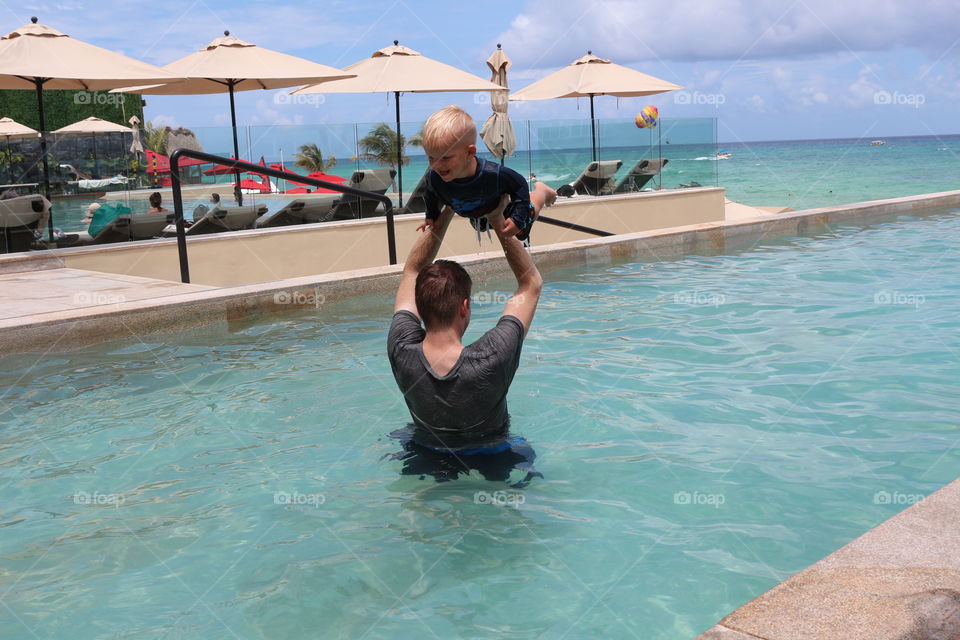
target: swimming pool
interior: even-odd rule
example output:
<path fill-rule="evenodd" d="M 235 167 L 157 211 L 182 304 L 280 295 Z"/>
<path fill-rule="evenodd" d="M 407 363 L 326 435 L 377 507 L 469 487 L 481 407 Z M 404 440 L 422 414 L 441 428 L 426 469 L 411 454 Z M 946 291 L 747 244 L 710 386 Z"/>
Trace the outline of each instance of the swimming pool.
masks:
<path fill-rule="evenodd" d="M 171 336 L 143 336 L 67 354 L 1 357 L 0 556 L 0 622 L 11 637 L 88 638 L 156 637 L 265 638 L 337 637 L 690 638 L 733 609 L 957 476 L 960 270 L 954 255 L 960 217 L 940 214 L 766 244 L 736 254 L 552 272 L 509 399 L 515 432 L 533 442 L 544 477 L 522 490 L 470 478 L 442 484 L 399 475 L 400 463 L 381 459 L 399 448 L 385 435 L 408 420 L 383 352 L 391 300 L 379 295 L 230 331 L 215 326 Z M 496 319 L 506 282 L 478 285 L 471 340 Z"/>

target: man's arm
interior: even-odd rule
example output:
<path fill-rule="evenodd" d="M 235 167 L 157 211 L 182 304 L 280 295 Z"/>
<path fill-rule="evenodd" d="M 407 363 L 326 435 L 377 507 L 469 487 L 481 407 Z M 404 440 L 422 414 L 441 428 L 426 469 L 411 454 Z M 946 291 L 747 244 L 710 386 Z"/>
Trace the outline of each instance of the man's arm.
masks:
<path fill-rule="evenodd" d="M 489 216 L 491 225 L 497 234 L 504 251 L 507 260 L 518 282 L 518 288 L 505 306 L 504 315 L 511 315 L 517 317 L 524 327 L 524 335 L 529 330 L 541 293 L 543 282 L 542 277 L 525 247 L 514 235 L 503 229 L 504 223 L 501 211 Z"/>
<path fill-rule="evenodd" d="M 437 222 L 435 227 L 428 227 L 426 231 L 415 243 L 405 263 L 396 297 L 394 312 L 405 310 L 410 311 L 419 316 L 416 306 L 415 297 L 415 285 L 418 274 L 426 266 L 433 263 L 454 212 L 448 207 L 444 207 Z"/>

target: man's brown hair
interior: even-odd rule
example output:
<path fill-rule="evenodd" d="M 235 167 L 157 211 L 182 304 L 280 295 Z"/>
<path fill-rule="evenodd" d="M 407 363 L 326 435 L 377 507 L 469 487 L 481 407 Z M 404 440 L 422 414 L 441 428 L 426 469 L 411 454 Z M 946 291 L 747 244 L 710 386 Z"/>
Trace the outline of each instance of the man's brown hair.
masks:
<path fill-rule="evenodd" d="M 423 268 L 418 275 L 415 286 L 415 300 L 417 309 L 427 329 L 448 327 L 456 317 L 459 307 L 463 300 L 470 298 L 472 283 L 470 276 L 462 266 L 456 262 L 448 260 L 439 260 Z"/>

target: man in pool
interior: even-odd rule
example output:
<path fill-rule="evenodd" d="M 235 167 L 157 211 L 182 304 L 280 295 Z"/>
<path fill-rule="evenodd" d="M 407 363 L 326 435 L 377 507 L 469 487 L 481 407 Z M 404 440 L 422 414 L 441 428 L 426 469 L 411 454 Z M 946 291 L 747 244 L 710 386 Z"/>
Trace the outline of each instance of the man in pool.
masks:
<path fill-rule="evenodd" d="M 476 468 L 489 480 L 506 480 L 512 468 L 528 471 L 524 483 L 538 474 L 532 467 L 534 453 L 522 438 L 510 437 L 506 395 L 518 366 L 523 340 L 532 322 L 542 287 L 542 278 L 522 242 L 504 228 L 503 211 L 510 199 L 506 195 L 490 219 L 518 285 L 496 326 L 470 345 L 464 346 L 461 341 L 471 319 L 471 278 L 459 263 L 447 260 L 433 261 L 454 214 L 450 207 L 444 207 L 435 225 L 416 241 L 404 266 L 388 338 L 388 354 L 393 373 L 413 419 L 412 428 L 391 434 L 404 440 L 404 451 L 393 457 L 405 459 L 404 473 L 434 476 L 438 481 L 449 480 Z"/>

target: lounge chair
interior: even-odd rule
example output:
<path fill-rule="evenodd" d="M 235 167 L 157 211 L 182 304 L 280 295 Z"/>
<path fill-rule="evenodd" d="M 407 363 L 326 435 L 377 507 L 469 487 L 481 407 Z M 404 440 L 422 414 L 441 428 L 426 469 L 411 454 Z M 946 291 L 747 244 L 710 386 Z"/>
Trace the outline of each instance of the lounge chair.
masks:
<path fill-rule="evenodd" d="M 255 223 L 255 228 L 265 228 L 283 226 L 295 224 L 300 224 L 304 223 L 301 213 L 305 206 L 304 200 L 294 200 L 275 212 L 269 213 L 257 219 Z"/>
<path fill-rule="evenodd" d="M 339 199 L 339 194 L 326 194 L 308 199 L 300 199 L 292 201 L 278 211 L 260 217 L 255 224 L 255 228 L 266 228 L 325 221 Z"/>
<path fill-rule="evenodd" d="M 396 211 L 397 214 L 421 213 L 426 211 L 425 194 L 427 186 L 427 180 L 428 170 L 421 178 L 414 190 L 410 193 L 404 206 Z"/>
<path fill-rule="evenodd" d="M 174 220 L 174 214 L 170 212 L 130 214 L 119 215 L 104 226 L 93 237 L 87 232 L 82 232 L 75 234 L 66 234 L 58 240 L 57 247 L 63 247 L 82 246 L 96 244 L 102 244 L 150 239 L 162 236 L 164 231 Z"/>
<path fill-rule="evenodd" d="M 26 195 L 0 201 L 0 230 L 2 234 L 0 241 L 0 247 L 3 253 L 29 250 L 37 240 L 34 232 L 38 231 L 44 235 L 50 211 L 50 203 L 42 195 Z"/>
<path fill-rule="evenodd" d="M 567 185 L 563 185 L 556 190 L 559 196 L 570 197 L 575 194 L 588 195 L 601 195 L 611 193 L 613 189 L 613 177 L 622 165 L 622 161 L 618 160 L 592 161 L 574 182 Z"/>
<path fill-rule="evenodd" d="M 374 216 L 381 201 L 366 198 L 362 198 L 349 194 L 343 194 L 329 215 L 329 220 L 339 220 L 370 217 Z M 346 186 L 383 195 L 392 184 L 397 170 L 390 168 L 380 168 L 371 170 L 356 171 Z"/>
<path fill-rule="evenodd" d="M 641 191 L 646 185 L 651 180 L 660 173 L 663 168 L 670 160 L 663 158 L 661 159 L 646 159 L 640 160 L 614 188 L 613 193 L 628 193 Z"/>
<path fill-rule="evenodd" d="M 205 214 L 199 221 L 195 221 L 186 231 L 186 235 L 198 235 L 253 228 L 258 218 L 267 213 L 268 209 L 266 205 L 252 205 L 232 207 L 216 207 Z M 168 228 L 167 233 L 171 233 Z"/>

